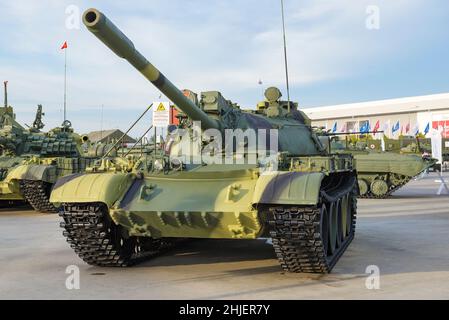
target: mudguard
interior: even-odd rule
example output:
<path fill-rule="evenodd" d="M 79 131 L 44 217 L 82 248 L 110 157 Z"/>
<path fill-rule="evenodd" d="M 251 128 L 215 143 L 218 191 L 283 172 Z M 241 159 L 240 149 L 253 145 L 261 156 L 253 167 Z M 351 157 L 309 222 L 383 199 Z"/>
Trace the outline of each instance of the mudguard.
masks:
<path fill-rule="evenodd" d="M 318 203 L 319 199 L 321 182 L 326 175 L 320 172 L 277 172 L 271 174 L 261 175 L 256 184 L 252 202 L 256 204 L 305 205 L 314 205 Z"/>
<path fill-rule="evenodd" d="M 55 183 L 57 179 L 57 174 L 56 167 L 51 165 L 43 165 L 27 164 L 23 164 L 25 165 L 20 165 L 15 168 L 10 172 L 5 180 L 7 181 L 22 180 L 31 180 L 36 181 L 38 180 L 50 183 Z"/>
<path fill-rule="evenodd" d="M 110 207 L 125 194 L 135 178 L 135 176 L 131 174 L 119 173 L 102 173 L 94 174 L 90 173 L 88 174 L 77 174 L 69 175 L 59 179 L 53 188 L 50 198 L 50 202 L 59 207 L 61 203 L 82 203 L 101 202 Z"/>

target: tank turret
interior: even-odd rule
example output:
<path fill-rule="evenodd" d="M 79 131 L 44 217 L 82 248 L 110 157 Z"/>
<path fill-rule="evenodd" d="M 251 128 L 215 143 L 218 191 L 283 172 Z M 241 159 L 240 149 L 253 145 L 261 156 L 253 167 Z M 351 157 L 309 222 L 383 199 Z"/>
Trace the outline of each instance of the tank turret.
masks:
<path fill-rule="evenodd" d="M 278 143 L 279 151 L 300 155 L 323 154 L 325 149 L 310 127 L 310 122 L 304 114 L 297 110 L 297 104 L 291 103 L 292 107 L 289 113 L 289 102 L 280 100 L 282 95 L 278 88 L 271 87 L 265 92 L 266 100 L 258 105 L 258 111 L 244 111 L 225 98 L 217 91 L 208 91 L 201 94 L 199 101 L 195 103 L 197 99 L 188 91 L 181 91 L 173 84 L 136 49 L 132 41 L 125 36 L 105 15 L 96 9 L 88 9 L 83 16 L 83 21 L 89 31 L 120 57 L 125 59 L 177 106 L 188 117 L 194 121 L 201 121 L 201 129 L 242 129 L 267 130 L 274 129 L 278 130 Z M 297 138 L 292 139 L 293 135 Z"/>

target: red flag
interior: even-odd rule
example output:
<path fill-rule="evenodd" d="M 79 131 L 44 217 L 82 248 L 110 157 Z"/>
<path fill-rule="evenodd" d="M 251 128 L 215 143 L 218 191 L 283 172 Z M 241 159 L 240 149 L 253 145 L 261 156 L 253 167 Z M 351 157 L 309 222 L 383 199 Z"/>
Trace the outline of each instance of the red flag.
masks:
<path fill-rule="evenodd" d="M 378 133 L 377 132 L 380 127 L 380 123 L 378 119 L 373 130 L 374 133 Z"/>
<path fill-rule="evenodd" d="M 406 126 L 406 132 L 407 134 L 410 130 L 410 124 L 409 122 Z"/>
<path fill-rule="evenodd" d="M 67 41 L 65 41 L 61 48 L 61 50 L 68 48 Z"/>

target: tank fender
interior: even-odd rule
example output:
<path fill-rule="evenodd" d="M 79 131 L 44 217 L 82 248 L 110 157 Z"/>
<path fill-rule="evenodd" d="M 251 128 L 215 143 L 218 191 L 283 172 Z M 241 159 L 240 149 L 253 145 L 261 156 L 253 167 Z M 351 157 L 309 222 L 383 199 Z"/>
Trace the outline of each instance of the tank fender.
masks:
<path fill-rule="evenodd" d="M 261 175 L 256 184 L 256 185 L 253 197 L 253 204 L 276 204 L 299 205 L 314 205 L 318 203 L 320 194 L 320 186 L 325 174 L 318 172 L 274 172 L 276 173 L 265 174 Z"/>
<path fill-rule="evenodd" d="M 7 181 L 20 180 L 32 180 L 34 181 L 39 180 L 50 183 L 55 183 L 57 179 L 57 174 L 56 167 L 51 165 L 42 165 L 27 164 L 21 165 L 13 169 L 7 177 Z"/>
<path fill-rule="evenodd" d="M 85 203 L 98 202 L 105 203 L 110 209 L 117 200 L 121 199 L 129 188 L 136 177 L 132 174 L 124 173 L 91 173 L 81 174 L 76 174 L 70 175 L 59 179 L 53 188 L 49 201 L 58 207 L 62 202 L 67 203 Z"/>

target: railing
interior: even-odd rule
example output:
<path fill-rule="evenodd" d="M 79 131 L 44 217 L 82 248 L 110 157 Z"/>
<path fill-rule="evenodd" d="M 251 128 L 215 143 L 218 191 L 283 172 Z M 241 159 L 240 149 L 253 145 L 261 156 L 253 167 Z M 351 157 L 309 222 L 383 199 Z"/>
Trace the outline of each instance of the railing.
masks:
<path fill-rule="evenodd" d="M 110 153 L 119 143 L 123 141 L 123 140 L 126 136 L 135 126 L 145 115 L 148 111 L 152 108 L 153 104 L 151 104 L 130 127 L 114 144 L 106 153 L 102 158 L 103 159 L 107 157 Z M 146 133 L 148 133 L 152 126 L 150 128 Z M 138 140 L 140 140 L 143 138 L 141 137 L 142 138 Z M 133 148 L 135 146 L 134 144 Z M 128 151 L 127 155 L 129 153 Z"/>

